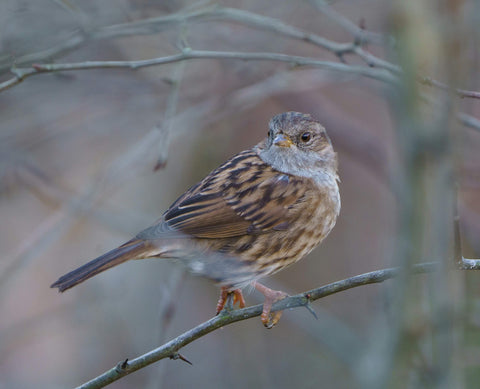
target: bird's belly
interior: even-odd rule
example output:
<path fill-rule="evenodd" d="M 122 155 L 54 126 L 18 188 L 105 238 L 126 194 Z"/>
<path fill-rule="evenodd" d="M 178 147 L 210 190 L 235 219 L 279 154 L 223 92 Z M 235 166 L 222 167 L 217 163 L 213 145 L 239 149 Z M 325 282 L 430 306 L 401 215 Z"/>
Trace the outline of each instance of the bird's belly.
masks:
<path fill-rule="evenodd" d="M 261 276 L 272 274 L 298 261 L 312 251 L 316 246 L 320 244 L 333 228 L 336 221 L 336 214 L 321 213 L 312 215 L 311 222 L 306 224 L 298 224 L 294 225 L 286 231 L 276 231 L 269 233 L 257 235 L 255 239 L 247 237 L 243 237 L 234 245 L 236 249 L 231 254 L 238 256 L 242 262 L 243 261 L 256 268 L 256 272 Z"/>

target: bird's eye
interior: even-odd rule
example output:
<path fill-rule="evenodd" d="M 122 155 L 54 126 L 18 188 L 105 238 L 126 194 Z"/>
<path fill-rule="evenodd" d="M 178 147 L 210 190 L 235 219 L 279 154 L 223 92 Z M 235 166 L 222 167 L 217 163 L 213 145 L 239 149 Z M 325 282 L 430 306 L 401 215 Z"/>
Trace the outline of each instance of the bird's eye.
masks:
<path fill-rule="evenodd" d="M 311 133 L 309 132 L 304 132 L 301 136 L 302 143 L 303 142 L 308 142 L 311 138 Z"/>
<path fill-rule="evenodd" d="M 269 139 L 270 138 L 272 137 L 272 130 L 269 130 L 267 135 Z"/>

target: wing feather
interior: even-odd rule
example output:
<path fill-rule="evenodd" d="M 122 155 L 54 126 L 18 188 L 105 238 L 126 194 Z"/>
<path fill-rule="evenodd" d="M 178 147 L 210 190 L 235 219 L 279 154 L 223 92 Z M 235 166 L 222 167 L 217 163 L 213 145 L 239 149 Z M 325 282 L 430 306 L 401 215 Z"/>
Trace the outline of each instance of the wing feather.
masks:
<path fill-rule="evenodd" d="M 225 238 L 236 237 L 248 234 L 260 234 L 275 230 L 283 230 L 289 228 L 289 220 L 296 220 L 299 208 L 294 206 L 306 196 L 308 191 L 315 190 L 315 186 L 308 178 L 296 177 L 276 171 L 261 160 L 254 150 L 248 150 L 237 155 L 215 170 L 202 181 L 190 189 L 175 202 L 164 214 L 162 220 L 162 230 L 173 230 L 199 238 Z"/>

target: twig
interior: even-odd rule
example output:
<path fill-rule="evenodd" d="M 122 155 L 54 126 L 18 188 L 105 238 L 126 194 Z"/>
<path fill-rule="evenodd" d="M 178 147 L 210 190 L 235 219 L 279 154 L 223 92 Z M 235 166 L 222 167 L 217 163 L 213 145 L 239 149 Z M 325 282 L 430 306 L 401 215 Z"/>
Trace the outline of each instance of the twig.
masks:
<path fill-rule="evenodd" d="M 194 341 L 217 329 L 236 322 L 259 316 L 262 312 L 262 305 L 256 305 L 248 308 L 228 311 L 224 310 L 218 315 L 188 331 L 159 347 L 147 353 L 132 360 L 125 360 L 119 363 L 114 367 L 99 376 L 80 386 L 76 389 L 91 389 L 102 388 L 111 383 L 144 367 L 165 358 L 176 358 L 180 349 Z M 363 285 L 379 283 L 392 278 L 399 274 L 400 268 L 388 268 L 359 275 L 323 286 L 309 291 L 285 298 L 273 305 L 272 311 L 282 310 L 299 307 L 306 307 L 311 302 L 324 297 Z M 436 263 L 432 262 L 415 265 L 412 270 L 413 273 L 425 273 L 433 271 L 436 267 Z"/>
<path fill-rule="evenodd" d="M 173 24 L 216 20 L 225 21 L 232 21 L 279 34 L 289 38 L 303 41 L 321 48 L 330 52 L 342 59 L 345 54 L 355 54 L 364 60 L 369 66 L 386 69 L 395 74 L 399 75 L 403 72 L 399 66 L 375 56 L 362 47 L 366 44 L 391 44 L 394 38 L 388 37 L 363 29 L 333 9 L 324 0 L 312 0 L 313 5 L 326 16 L 340 25 L 354 37 L 353 42 L 341 43 L 330 40 L 319 35 L 303 31 L 280 20 L 262 15 L 234 8 L 225 8 L 216 6 L 208 7 L 202 10 L 188 13 L 181 12 L 170 15 L 142 20 L 137 22 L 114 25 L 104 28 L 93 36 L 101 39 L 124 36 L 156 33 Z M 463 98 L 480 98 L 480 92 L 460 89 L 455 89 L 456 94 Z M 419 77 L 420 82 L 443 89 L 451 88 L 445 84 L 427 77 Z"/>
<path fill-rule="evenodd" d="M 387 37 L 381 34 L 373 32 L 368 31 L 360 27 L 344 16 L 333 9 L 326 1 L 322 0 L 311 0 L 310 2 L 322 13 L 330 19 L 337 23 L 339 25 L 354 36 L 355 40 L 362 44 L 372 43 L 373 44 L 384 44 L 389 41 L 393 41 L 393 38 Z"/>
<path fill-rule="evenodd" d="M 462 252 L 462 246 L 460 228 L 460 219 L 458 211 L 458 206 L 455 210 L 454 221 L 454 258 L 455 266 L 460 270 L 480 270 L 480 259 L 470 259 L 463 257 Z"/>
<path fill-rule="evenodd" d="M 173 78 L 169 81 L 171 85 L 171 91 L 167 100 L 164 116 L 161 123 L 160 123 L 155 126 L 155 130 L 161 132 L 162 136 L 158 145 L 158 155 L 156 163 L 154 167 L 154 172 L 165 167 L 167 162 L 168 152 L 171 136 L 171 131 L 175 120 L 175 116 L 177 108 L 180 87 L 183 77 L 185 66 L 185 62 L 180 62 L 175 68 Z"/>
<path fill-rule="evenodd" d="M 180 12 L 164 16 L 146 19 L 134 22 L 118 24 L 104 27 L 90 31 L 79 31 L 61 44 L 45 50 L 27 55 L 14 59 L 17 66 L 48 60 L 56 56 L 73 50 L 90 40 L 99 40 L 119 38 L 127 36 L 140 35 L 149 35 L 158 33 L 174 25 L 192 23 L 215 21 L 231 21 L 268 31 L 317 46 L 339 56 L 349 53 L 356 53 L 371 66 L 384 67 L 395 72 L 400 70 L 397 66 L 366 53 L 354 43 L 339 43 L 325 38 L 316 34 L 305 32 L 278 19 L 273 18 L 234 8 L 223 8 L 216 5 L 192 12 L 179 11 Z M 369 39 L 368 42 L 372 43 L 366 32 L 362 30 L 363 39 Z M 9 68 L 4 65 L 0 65 L 0 71 Z"/>
<path fill-rule="evenodd" d="M 424 85 L 429 86 L 435 87 L 442 90 L 450 91 L 453 89 L 448 85 L 428 77 L 419 78 L 419 82 Z M 462 98 L 471 98 L 480 99 L 480 92 L 476 91 L 462 89 L 458 88 L 452 90 L 458 96 Z"/>
<path fill-rule="evenodd" d="M 58 55 L 76 48 L 87 41 L 87 39 L 94 40 L 112 39 L 136 35 L 149 35 L 161 32 L 175 25 L 182 24 L 216 21 L 232 21 L 285 36 L 290 38 L 304 41 L 329 51 L 335 54 L 351 52 L 353 48 L 352 43 L 339 43 L 325 38 L 316 34 L 305 32 L 280 20 L 243 10 L 214 5 L 203 9 L 189 12 L 181 11 L 168 15 L 153 18 L 149 18 L 134 22 L 124 23 L 103 27 L 87 33 L 80 31 L 69 37 L 64 43 L 46 50 L 16 58 L 15 63 L 19 65 L 46 60 Z M 0 70 L 4 70 L 6 66 L 1 66 Z M 363 35 L 367 36 L 364 30 Z"/>
<path fill-rule="evenodd" d="M 457 115 L 457 119 L 465 126 L 476 130 L 480 130 L 480 120 L 470 115 L 463 113 L 458 113 Z"/>
<path fill-rule="evenodd" d="M 69 38 L 63 43 L 52 48 L 20 57 L 15 60 L 16 66 L 51 59 L 57 55 L 71 51 L 90 40 L 103 40 L 135 35 L 148 35 L 158 33 L 173 25 L 217 20 L 222 21 L 231 21 L 268 31 L 311 44 L 333 53 L 344 63 L 344 54 L 354 54 L 361 58 L 368 66 L 385 69 L 398 76 L 403 72 L 399 66 L 378 57 L 365 50 L 362 46 L 368 43 L 383 44 L 393 39 L 363 29 L 334 10 L 324 0 L 313 0 L 314 5 L 325 15 L 340 25 L 354 36 L 353 42 L 341 43 L 333 41 L 316 34 L 303 31 L 280 20 L 235 8 L 221 7 L 216 5 L 192 12 L 181 11 L 170 15 L 146 19 L 135 22 L 112 25 L 88 32 L 82 30 Z M 0 84 L 0 91 L 5 90 L 19 83 L 29 76 L 31 71 L 27 73 L 22 72 L 15 74 L 18 76 Z M 454 89 L 458 96 L 462 98 L 480 98 L 480 92 L 460 89 Z M 420 82 L 443 89 L 451 88 L 445 84 L 427 77 L 419 77 Z M 0 65 L 0 71 L 5 70 L 6 65 Z M 15 73 L 15 67 L 10 70 Z"/>
<path fill-rule="evenodd" d="M 149 151 L 159 141 L 157 132 L 150 131 L 117 158 L 97 177 L 93 179 L 82 194 L 62 203 L 60 208 L 52 215 L 37 227 L 33 233 L 25 238 L 16 250 L 10 255 L 10 259 L 3 262 L 7 264 L 0 269 L 0 289 L 8 285 L 6 281 L 13 279 L 12 275 L 20 269 L 27 263 L 37 257 L 47 248 L 64 234 L 75 220 L 75 211 L 88 212 L 98 201 L 107 190 L 111 190 L 115 187 L 130 174 L 132 175 L 144 168 L 145 164 L 150 164 Z"/>
<path fill-rule="evenodd" d="M 253 61 L 267 61 L 284 62 L 296 66 L 307 66 L 345 73 L 359 75 L 378 80 L 392 84 L 398 82 L 397 78 L 387 71 L 383 69 L 375 69 L 363 66 L 353 65 L 349 65 L 328 61 L 317 60 L 307 57 L 293 56 L 280 53 L 258 52 L 234 52 L 208 51 L 184 49 L 181 53 L 173 55 L 144 60 L 124 61 L 90 61 L 73 63 L 55 64 L 34 64 L 29 68 L 16 68 L 12 69 L 15 77 L 0 84 L 0 91 L 5 90 L 21 82 L 31 76 L 43 73 L 49 73 L 63 71 L 119 68 L 134 70 L 146 67 L 155 66 L 195 59 L 227 59 Z"/>
<path fill-rule="evenodd" d="M 60 208 L 38 225 L 34 231 L 22 239 L 21 243 L 12 253 L 8 253 L 2 260 L 3 265 L 0 270 L 0 289 L 4 289 L 14 277 L 12 276 L 16 273 L 34 258 L 41 254 L 50 244 L 58 239 L 69 227 L 74 220 L 71 213 L 66 208 Z"/>

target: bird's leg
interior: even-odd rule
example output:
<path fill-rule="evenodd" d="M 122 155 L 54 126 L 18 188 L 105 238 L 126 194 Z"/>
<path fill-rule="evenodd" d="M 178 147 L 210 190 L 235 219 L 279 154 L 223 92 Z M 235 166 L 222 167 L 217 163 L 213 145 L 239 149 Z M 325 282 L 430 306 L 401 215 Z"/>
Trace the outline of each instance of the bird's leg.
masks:
<path fill-rule="evenodd" d="M 221 292 L 217 305 L 216 310 L 216 314 L 220 313 L 224 307 L 230 294 L 233 294 L 233 305 L 238 304 L 240 308 L 244 308 L 246 305 L 241 289 L 236 289 L 232 291 L 231 291 L 226 287 L 221 287 Z"/>
<path fill-rule="evenodd" d="M 283 311 L 278 311 L 271 313 L 271 309 L 273 304 L 278 301 L 288 296 L 285 292 L 273 290 L 257 282 L 254 282 L 253 285 L 257 290 L 265 296 L 265 300 L 263 306 L 263 310 L 261 316 L 261 320 L 265 327 L 269 329 L 276 325 L 280 319 Z"/>

